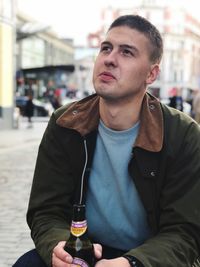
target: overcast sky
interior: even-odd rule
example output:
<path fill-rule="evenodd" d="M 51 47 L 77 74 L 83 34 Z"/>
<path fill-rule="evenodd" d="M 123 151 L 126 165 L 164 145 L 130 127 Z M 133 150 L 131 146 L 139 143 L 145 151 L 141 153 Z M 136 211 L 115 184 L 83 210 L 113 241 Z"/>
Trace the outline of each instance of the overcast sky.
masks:
<path fill-rule="evenodd" d="M 69 38 L 73 38 L 76 45 L 83 44 L 86 42 L 86 37 L 89 32 L 94 32 L 99 28 L 100 16 L 100 11 L 102 7 L 106 7 L 110 6 L 117 7 L 133 7 L 140 0 L 17 0 L 18 8 L 31 16 L 36 19 L 46 24 L 50 25 L 61 35 Z M 199 0 L 168 0 L 168 3 L 178 4 L 182 6 L 187 5 L 191 12 L 195 13 L 199 9 L 197 7 Z M 161 2 L 166 0 L 160 0 Z"/>

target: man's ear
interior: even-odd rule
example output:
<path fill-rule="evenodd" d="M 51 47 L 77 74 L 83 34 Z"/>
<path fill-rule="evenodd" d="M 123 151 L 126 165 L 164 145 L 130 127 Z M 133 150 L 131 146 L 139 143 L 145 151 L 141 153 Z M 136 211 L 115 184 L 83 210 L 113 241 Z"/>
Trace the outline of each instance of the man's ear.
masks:
<path fill-rule="evenodd" d="M 148 75 L 146 82 L 148 84 L 152 84 L 157 78 L 160 72 L 160 69 L 159 64 L 153 64 L 151 67 L 151 69 Z"/>

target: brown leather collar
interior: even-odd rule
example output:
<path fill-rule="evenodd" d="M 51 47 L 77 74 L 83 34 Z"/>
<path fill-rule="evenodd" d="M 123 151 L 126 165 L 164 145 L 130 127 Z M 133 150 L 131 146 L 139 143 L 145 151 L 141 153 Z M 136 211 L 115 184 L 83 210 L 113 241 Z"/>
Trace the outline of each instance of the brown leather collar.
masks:
<path fill-rule="evenodd" d="M 140 130 L 134 145 L 136 147 L 140 147 L 148 151 L 157 152 L 161 150 L 163 142 L 163 117 L 161 107 L 159 101 L 154 97 L 152 95 L 146 94 L 143 100 L 140 118 Z M 99 97 L 95 94 L 76 102 L 72 103 L 61 116 L 57 119 L 56 123 L 60 126 L 67 128 L 73 129 L 79 132 L 83 136 L 98 128 L 99 120 Z"/>

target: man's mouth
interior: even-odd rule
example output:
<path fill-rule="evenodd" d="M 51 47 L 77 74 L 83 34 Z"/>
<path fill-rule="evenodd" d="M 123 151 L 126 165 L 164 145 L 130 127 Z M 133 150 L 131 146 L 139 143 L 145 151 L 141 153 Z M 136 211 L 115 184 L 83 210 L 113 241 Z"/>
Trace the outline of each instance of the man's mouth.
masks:
<path fill-rule="evenodd" d="M 114 75 L 112 73 L 108 72 L 103 72 L 99 74 L 100 79 L 104 81 L 109 81 L 115 79 L 116 79 Z"/>

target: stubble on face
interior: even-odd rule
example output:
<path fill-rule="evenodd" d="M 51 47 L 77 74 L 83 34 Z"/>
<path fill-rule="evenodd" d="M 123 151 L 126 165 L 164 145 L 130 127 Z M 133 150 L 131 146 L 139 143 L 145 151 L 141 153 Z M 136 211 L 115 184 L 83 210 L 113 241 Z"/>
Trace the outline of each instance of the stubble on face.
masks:
<path fill-rule="evenodd" d="M 111 52 L 112 54 L 112 49 L 116 51 L 121 46 L 135 46 L 139 50 L 139 54 L 136 58 L 135 56 L 128 58 L 124 57 L 121 53 L 116 53 L 116 57 L 110 65 L 104 63 L 107 61 L 106 56 L 100 52 L 95 63 L 93 75 L 93 83 L 97 94 L 105 100 L 110 102 L 119 100 L 120 101 L 129 101 L 135 97 L 141 97 L 145 94 L 147 85 L 146 83 L 146 79 L 149 69 L 150 64 L 148 55 L 147 40 L 145 36 L 137 31 L 126 27 L 117 27 L 110 30 L 106 38 L 106 42 L 110 42 L 112 47 Z M 110 71 L 114 78 L 112 79 L 102 79 L 99 76 L 100 73 L 106 71 Z"/>

